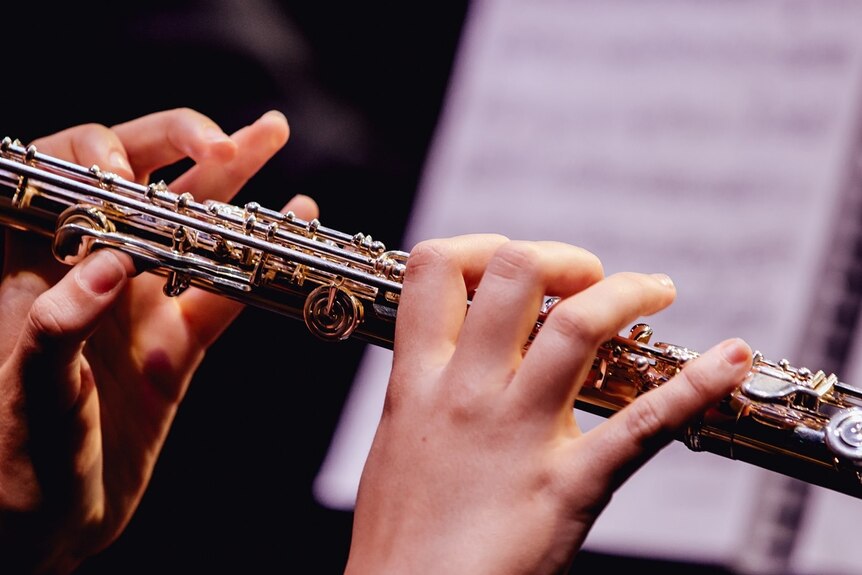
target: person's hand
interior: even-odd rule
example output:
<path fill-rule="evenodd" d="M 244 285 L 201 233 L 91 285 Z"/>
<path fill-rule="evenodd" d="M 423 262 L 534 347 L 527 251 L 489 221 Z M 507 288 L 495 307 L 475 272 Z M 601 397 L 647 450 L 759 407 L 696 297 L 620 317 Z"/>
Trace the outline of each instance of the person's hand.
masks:
<path fill-rule="evenodd" d="M 71 268 L 54 261 L 48 240 L 25 232 L 9 232 L 6 238 L 0 301 L 0 573 L 64 573 L 111 543 L 124 528 L 141 499 L 178 406 L 207 348 L 241 311 L 241 303 L 193 288 L 172 299 L 162 293 L 164 279 L 151 274 L 137 274 L 128 255 L 102 248 Z M 156 113 L 109 128 L 93 124 L 78 126 L 33 142 L 39 151 L 86 166 L 95 165 L 129 180 L 146 183 L 153 172 L 188 157 L 195 165 L 168 186 L 175 193 L 191 192 L 196 200 L 229 200 L 287 140 L 289 131 L 284 115 L 272 111 L 229 137 L 210 119 L 188 108 Z M 307 197 L 297 196 L 286 207 L 306 220 L 317 216 L 317 205 Z"/>
<path fill-rule="evenodd" d="M 360 481 L 347 573 L 539 574 L 564 572 L 614 491 L 693 417 L 730 392 L 751 368 L 751 349 L 740 339 L 727 340 L 688 363 L 678 376 L 654 391 L 650 391 L 585 434 L 575 420 L 574 401 L 600 344 L 640 317 L 666 308 L 676 295 L 667 276 L 623 273 L 604 278 L 601 264 L 591 253 L 560 243 L 509 241 L 502 237 L 481 235 L 423 242 L 409 256 L 396 328 L 393 365 L 382 416 Z M 527 352 L 522 353 L 545 295 L 561 296 Z"/>

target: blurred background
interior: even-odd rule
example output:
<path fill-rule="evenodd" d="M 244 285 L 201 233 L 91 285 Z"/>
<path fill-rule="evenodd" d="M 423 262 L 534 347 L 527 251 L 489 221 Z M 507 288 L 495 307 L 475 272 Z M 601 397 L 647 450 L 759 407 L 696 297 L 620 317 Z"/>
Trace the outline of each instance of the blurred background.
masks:
<path fill-rule="evenodd" d="M 246 187 L 236 202 L 255 201 L 278 210 L 294 193 L 308 194 L 319 203 L 323 224 L 349 233 L 364 232 L 397 248 L 406 222 L 423 159 L 440 107 L 466 7 L 464 2 L 418 5 L 250 0 L 136 0 L 111 4 L 83 2 L 21 5 L 18 16 L 5 18 L 3 40 L 12 56 L 4 67 L 2 134 L 25 141 L 83 122 L 115 123 L 164 109 L 187 105 L 209 115 L 230 134 L 272 108 L 284 112 L 291 126 L 290 143 Z M 210 351 L 182 406 L 141 507 L 119 542 L 83 567 L 81 573 L 227 572 L 242 573 L 341 572 L 349 543 L 351 514 L 322 508 L 312 497 L 312 482 L 324 456 L 364 346 L 351 341 L 334 347 L 311 338 L 302 323 L 249 309 Z M 163 173 L 167 180 L 186 165 Z"/>
<path fill-rule="evenodd" d="M 459 137 L 451 122 L 441 125 L 446 103 L 472 109 L 450 89 L 472 2 L 462 1 L 412 5 L 258 0 L 132 0 L 106 8 L 101 3 L 65 3 L 50 9 L 32 4 L 18 6 L 19 16 L 6 19 L 2 127 L 0 134 L 27 141 L 81 122 L 116 123 L 159 110 L 184 106 L 206 113 L 230 133 L 271 109 L 283 111 L 292 126 L 289 144 L 244 188 L 236 202 L 255 201 L 277 209 L 296 192 L 310 195 L 320 204 L 322 224 L 350 233 L 365 232 L 392 248 L 404 247 L 435 227 L 416 213 L 419 188 L 435 188 L 426 170 L 435 138 L 453 144 L 449 151 L 436 151 L 434 177 L 443 182 L 455 156 L 479 140 Z M 182 405 L 142 505 L 117 543 L 81 568 L 81 574 L 174 572 L 340 572 L 346 560 L 352 515 L 344 506 L 321 504 L 313 489 L 366 349 L 360 342 L 320 343 L 299 323 L 249 308 L 212 348 Z M 669 557 L 647 546 L 636 550 L 604 544 L 586 548 L 576 559 L 573 573 L 610 569 L 658 569 L 664 573 L 730 574 L 744 569 L 712 556 Z M 542 45 L 510 43 L 497 57 L 505 71 L 507 59 L 531 51 L 539 57 L 529 65 L 511 58 L 512 76 L 500 75 L 499 94 L 513 94 L 551 69 L 552 37 L 576 43 L 590 25 L 590 7 L 602 2 L 577 2 L 587 8 Z M 624 163 L 637 156 L 619 143 L 581 137 L 613 127 L 606 117 L 585 114 L 574 124 L 542 123 L 538 138 L 588 148 Z M 675 7 L 696 3 L 650 1 L 641 13 L 632 2 L 610 2 L 619 11 L 620 39 L 656 5 L 671 30 L 694 20 L 707 36 L 734 13 L 717 13 L 713 2 L 703 17 L 674 22 Z M 617 238 L 637 264 L 642 261 L 630 242 L 644 223 L 597 190 L 578 221 L 597 228 L 612 219 L 631 235 Z M 811 7 L 802 2 L 765 2 L 763 38 L 783 41 L 788 26 L 799 26 Z M 500 124 L 496 142 L 510 143 L 493 162 L 468 166 L 475 177 L 528 149 L 537 126 Z M 637 100 L 628 90 L 662 86 L 687 92 L 677 76 L 651 77 L 631 67 L 639 83 L 621 83 L 614 95 Z M 671 118 L 646 114 L 634 129 L 655 135 L 657 125 L 691 126 L 701 120 L 684 110 Z M 524 220 L 515 233 L 550 233 L 575 228 L 564 210 L 549 208 L 555 227 Z M 526 193 L 539 182 L 509 181 L 484 192 Z M 751 278 L 739 277 L 723 285 L 735 300 L 745 298 Z M 512 103 L 502 96 L 472 110 L 489 117 Z M 748 192 L 731 184 L 708 192 L 739 202 Z M 699 89 L 717 94 L 725 79 L 703 73 Z M 678 181 L 652 181 L 668 201 L 668 189 L 685 198 Z M 581 186 L 608 181 L 605 173 L 579 171 Z M 683 237 L 707 226 L 675 221 L 670 226 Z M 637 60 L 638 52 L 625 44 L 613 62 Z M 703 143 L 722 126 L 698 124 Z M 798 130 L 817 130 L 816 118 L 800 117 Z M 844 184 L 845 168 L 831 165 L 822 168 Z M 715 225 L 717 237 L 731 237 L 736 229 Z M 846 162 L 847 146 L 825 157 Z M 769 99 L 751 91 L 752 101 L 770 108 Z M 745 60 L 745 45 L 724 58 Z M 483 77 L 468 66 L 460 70 L 462 77 Z M 186 165 L 182 164 L 163 172 L 167 181 Z M 701 345 L 701 340 L 669 330 L 687 338 L 680 344 Z M 584 73 L 583 61 L 561 64 Z M 470 212 L 452 226 L 471 226 Z M 630 529 L 649 531 L 649 517 Z M 555 11 L 556 1 L 539 2 L 545 11 Z M 652 57 L 677 53 L 656 46 Z M 484 11 L 489 20 L 513 12 Z M 712 157 L 733 157 L 731 145 Z M 730 334 L 702 333 L 703 342 Z M 682 302 L 688 315 L 700 307 Z M 601 70 L 593 70 L 596 79 L 608 80 Z M 491 48 L 479 42 L 471 53 Z M 859 63 L 854 51 L 847 67 Z M 735 326 L 730 319 L 719 331 Z M 798 58 L 818 56 L 800 51 Z M 740 248 L 729 259 L 745 255 Z"/>

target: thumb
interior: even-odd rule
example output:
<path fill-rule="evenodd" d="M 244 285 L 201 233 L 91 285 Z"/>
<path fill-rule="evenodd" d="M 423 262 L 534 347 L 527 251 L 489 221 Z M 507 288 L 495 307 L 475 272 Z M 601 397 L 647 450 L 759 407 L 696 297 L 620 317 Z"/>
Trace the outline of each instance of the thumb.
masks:
<path fill-rule="evenodd" d="M 68 409 L 77 398 L 80 384 L 78 370 L 81 350 L 86 339 L 95 329 L 101 319 L 116 301 L 131 276 L 136 272 L 130 256 L 112 250 L 100 249 L 89 255 L 72 269 L 54 286 L 40 295 L 32 304 L 13 355 L 19 364 L 25 388 L 32 383 L 38 383 L 39 389 L 33 398 L 46 407 L 52 406 L 59 409 Z"/>
<path fill-rule="evenodd" d="M 683 427 L 729 394 L 742 382 L 752 365 L 752 350 L 742 339 L 734 338 L 723 342 L 696 358 L 687 362 L 679 374 L 666 383 L 640 396 L 630 404 L 586 434 L 584 446 L 597 456 L 595 473 L 614 488 L 618 487 L 644 463 L 670 442 Z"/>

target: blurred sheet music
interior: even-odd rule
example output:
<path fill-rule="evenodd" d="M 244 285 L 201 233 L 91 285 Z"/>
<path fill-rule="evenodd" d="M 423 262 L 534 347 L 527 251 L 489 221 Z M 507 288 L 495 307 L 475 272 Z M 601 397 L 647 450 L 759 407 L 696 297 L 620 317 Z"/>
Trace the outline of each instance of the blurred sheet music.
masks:
<path fill-rule="evenodd" d="M 655 339 L 704 350 L 727 336 L 740 335 L 769 358 L 796 358 L 806 344 L 806 324 L 824 255 L 831 248 L 847 172 L 857 135 L 862 65 L 862 4 L 843 1 L 685 2 L 677 0 L 499 1 L 473 3 L 450 91 L 408 231 L 407 249 L 420 239 L 489 230 L 522 239 L 556 239 L 583 246 L 600 256 L 608 273 L 623 270 L 668 272 L 679 288 L 673 307 L 649 319 Z M 708 454 L 695 454 L 678 443 L 663 451 L 620 490 L 588 538 L 586 548 L 606 552 L 725 563 L 744 551 L 765 470 Z M 392 355 L 375 348 L 366 357 L 315 489 L 322 504 L 350 508 L 381 405 Z M 841 502 L 862 517 L 860 502 L 841 495 Z M 829 553 L 862 555 L 858 546 Z"/>

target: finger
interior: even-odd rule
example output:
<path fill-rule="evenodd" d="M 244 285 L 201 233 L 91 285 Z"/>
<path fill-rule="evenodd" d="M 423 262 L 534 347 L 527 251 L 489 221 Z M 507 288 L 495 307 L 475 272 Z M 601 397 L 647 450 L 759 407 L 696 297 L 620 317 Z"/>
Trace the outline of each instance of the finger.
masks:
<path fill-rule="evenodd" d="M 135 272 L 131 257 L 104 248 L 89 255 L 52 288 L 38 297 L 31 307 L 13 355 L 33 381 L 39 382 L 41 387 L 36 395 L 46 409 L 64 410 L 70 408 L 76 400 L 80 391 L 80 380 L 78 374 L 78 363 L 83 342 L 93 331 L 100 320 L 115 302 L 128 280 Z M 66 387 L 51 388 L 44 384 L 55 381 L 68 383 Z"/>
<path fill-rule="evenodd" d="M 285 145 L 289 136 L 289 127 L 283 114 L 277 111 L 270 111 L 263 115 L 254 123 L 239 130 L 231 136 L 237 147 L 237 154 L 228 162 L 199 161 L 197 165 L 181 176 L 170 185 L 172 191 L 178 194 L 188 192 L 193 194 L 198 201 L 209 199 L 228 202 L 266 162 Z"/>
<path fill-rule="evenodd" d="M 229 162 L 237 153 L 237 144 L 227 136 L 215 122 L 203 114 L 188 108 L 177 108 L 147 115 L 113 126 L 112 130 L 116 133 L 123 145 L 137 181 L 146 182 L 153 171 L 172 164 L 184 158 L 190 158 L 196 162 Z"/>
<path fill-rule="evenodd" d="M 459 345 L 454 357 L 462 356 L 469 359 L 467 363 L 475 363 L 475 357 L 484 358 L 480 368 L 484 371 L 491 369 L 501 372 L 511 372 L 521 361 L 524 345 L 534 327 L 543 298 L 547 295 L 569 296 L 600 280 L 603 275 L 601 262 L 591 253 L 578 247 L 556 242 L 525 242 L 513 241 L 502 245 L 490 260 L 474 297 L 458 341 Z"/>
<path fill-rule="evenodd" d="M 59 158 L 86 167 L 97 165 L 104 171 L 110 171 L 126 179 L 130 179 L 134 177 L 123 143 L 118 135 L 107 127 L 99 124 L 92 123 L 72 127 L 47 137 L 37 139 L 32 142 L 39 152 Z"/>
<path fill-rule="evenodd" d="M 223 295 L 215 294 L 197 289 L 192 289 L 183 293 L 179 298 L 185 319 L 191 330 L 205 347 L 210 345 L 236 317 L 244 307 L 242 303 L 228 298 Z M 312 199 L 306 196 L 299 195 L 292 198 L 284 208 L 284 211 L 293 211 L 300 219 L 309 220 L 318 217 L 318 206 Z"/>
<path fill-rule="evenodd" d="M 475 288 L 493 254 L 508 239 L 502 236 L 489 234 L 477 234 L 445 239 L 426 240 L 415 246 L 408 257 L 396 325 L 395 346 L 399 351 L 394 359 L 404 358 L 408 361 L 446 362 L 450 358 L 464 321 L 469 295 Z"/>
<path fill-rule="evenodd" d="M 50 286 L 56 283 L 68 272 L 69 268 L 56 262 L 52 256 L 50 243 L 47 239 L 28 233 L 9 231 L 6 236 L 3 272 L 2 298 L 3 308 L 0 312 L 0 325 L 9 326 L 0 348 L 7 352 L 19 333 L 10 326 L 21 326 L 34 300 Z M 110 171 L 124 178 L 132 178 L 133 174 L 126 158 L 123 144 L 117 134 L 105 126 L 93 123 L 76 126 L 32 142 L 39 152 L 84 166 L 98 165 L 103 170 Z"/>
<path fill-rule="evenodd" d="M 51 248 L 49 239 L 26 232 L 9 230 L 6 237 L 3 280 L 0 284 L 0 325 L 4 326 L 0 334 L 0 357 L 8 357 L 16 343 L 22 326 L 31 306 L 37 297 L 58 281 L 69 271 L 69 267 L 56 262 L 51 254 Z"/>
<path fill-rule="evenodd" d="M 582 437 L 580 457 L 589 457 L 591 473 L 598 484 L 618 486 L 664 446 L 692 420 L 725 397 L 735 388 L 739 386 L 751 367 L 752 355 L 750 347 L 742 340 L 735 338 L 724 341 L 697 358 L 688 362 L 677 376 L 661 386 L 646 393 Z"/>
<path fill-rule="evenodd" d="M 675 290 L 669 278 L 663 274 L 652 275 L 625 272 L 615 274 L 570 297 L 561 300 L 553 307 L 525 357 L 516 380 L 525 399 L 552 411 L 563 409 L 567 410 L 572 405 L 600 344 L 615 335 L 625 326 L 639 317 L 652 314 L 670 305 L 675 297 Z"/>

